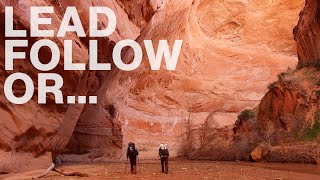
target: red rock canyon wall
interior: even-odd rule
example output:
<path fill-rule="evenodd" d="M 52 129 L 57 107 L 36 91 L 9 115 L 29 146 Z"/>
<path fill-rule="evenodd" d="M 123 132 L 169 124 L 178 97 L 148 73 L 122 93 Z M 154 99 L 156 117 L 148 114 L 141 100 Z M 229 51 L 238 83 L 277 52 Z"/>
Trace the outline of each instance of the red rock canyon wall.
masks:
<path fill-rule="evenodd" d="M 169 144 L 172 156 L 186 155 L 185 146 L 196 151 L 201 145 L 203 127 L 209 131 L 234 123 L 238 113 L 244 109 L 255 107 L 267 91 L 267 85 L 276 79 L 277 74 L 297 64 L 296 47 L 291 31 L 298 21 L 298 15 L 304 5 L 303 0 L 263 0 L 182 0 L 178 1 L 162 0 L 148 0 L 130 1 L 116 0 L 110 1 L 102 0 L 78 1 L 56 0 L 47 0 L 13 1 L 7 0 L 0 2 L 1 27 L 4 27 L 4 6 L 14 5 L 15 28 L 30 29 L 29 14 L 29 7 L 33 5 L 54 6 L 56 14 L 50 14 L 54 24 L 49 28 L 57 30 L 66 6 L 77 6 L 83 25 L 88 25 L 88 6 L 109 6 L 117 15 L 117 29 L 110 37 L 99 39 L 99 46 L 104 48 L 99 49 L 99 62 L 109 61 L 113 47 L 120 39 L 136 39 L 140 44 L 145 39 L 151 39 L 155 42 L 162 39 L 168 40 L 171 46 L 176 38 L 184 41 L 176 71 L 151 71 L 145 57 L 141 66 L 135 71 L 125 72 L 115 69 L 109 72 L 66 72 L 62 71 L 63 60 L 55 71 L 62 75 L 65 82 L 63 89 L 64 95 L 77 94 L 97 95 L 99 100 L 98 105 L 70 106 L 48 104 L 44 107 L 36 104 L 36 96 L 26 105 L 11 105 L 0 92 L 0 110 L 1 120 L 0 129 L 3 135 L 0 136 L 0 167 L 8 169 L 22 170 L 32 168 L 46 167 L 50 161 L 50 155 L 45 151 L 63 150 L 63 160 L 103 160 L 123 158 L 126 144 L 133 140 L 141 151 L 141 158 L 156 158 L 158 145 L 162 140 Z M 76 61 L 88 63 L 87 38 L 78 38 L 69 32 L 65 38 L 52 38 L 59 46 L 63 58 L 63 39 L 70 39 L 74 41 L 73 57 Z M 4 29 L 0 28 L 1 39 L 0 48 L 1 67 L 0 88 L 2 92 L 5 78 L 12 72 L 4 71 Z M 15 71 L 26 72 L 37 80 L 37 72 L 26 59 L 26 61 L 15 61 Z M 128 63 L 132 58 L 132 52 L 128 50 L 123 57 Z M 14 87 L 15 93 L 22 93 L 24 88 L 20 83 Z M 303 51 L 303 47 L 309 46 L 302 36 L 296 38 L 306 42 L 303 46 L 298 46 L 298 51 Z M 41 55 L 44 59 L 51 53 L 44 50 Z M 108 20 L 102 18 L 100 26 L 106 26 Z M 31 168 L 25 161 L 31 159 L 34 164 Z M 38 39 L 29 38 L 31 44 Z M 314 55 L 299 55 L 306 58 Z M 300 28 L 297 32 L 303 32 Z M 316 29 L 317 25 L 311 26 Z"/>

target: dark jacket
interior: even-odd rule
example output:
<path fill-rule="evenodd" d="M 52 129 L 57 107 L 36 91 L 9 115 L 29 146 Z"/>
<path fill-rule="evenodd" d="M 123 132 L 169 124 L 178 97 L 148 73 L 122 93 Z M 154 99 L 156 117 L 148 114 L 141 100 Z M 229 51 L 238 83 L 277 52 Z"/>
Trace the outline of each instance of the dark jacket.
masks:
<path fill-rule="evenodd" d="M 137 158 L 135 157 L 139 155 L 139 152 L 137 148 L 135 148 L 134 156 L 132 157 L 130 157 L 129 147 L 128 149 L 127 147 L 127 154 L 126 152 L 127 158 Z"/>
<path fill-rule="evenodd" d="M 159 156 L 162 157 L 169 157 L 169 150 L 167 149 L 163 149 L 159 148 Z"/>

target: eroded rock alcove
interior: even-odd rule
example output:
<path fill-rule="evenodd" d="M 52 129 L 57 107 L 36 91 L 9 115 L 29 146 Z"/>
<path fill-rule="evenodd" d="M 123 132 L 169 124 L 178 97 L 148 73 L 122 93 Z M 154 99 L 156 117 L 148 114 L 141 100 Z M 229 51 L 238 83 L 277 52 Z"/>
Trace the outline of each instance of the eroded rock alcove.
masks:
<path fill-rule="evenodd" d="M 63 88 L 64 95 L 74 94 L 97 95 L 99 100 L 97 106 L 89 105 L 59 106 L 52 104 L 41 106 L 36 104 L 35 97 L 26 105 L 12 105 L 0 93 L 0 108 L 1 120 L 0 129 L 3 134 L 0 138 L 1 168 L 9 170 L 22 170 L 32 168 L 46 167 L 51 160 L 51 151 L 62 154 L 62 159 L 70 161 L 97 161 L 123 158 L 126 144 L 130 141 L 135 141 L 141 152 L 141 158 L 150 159 L 155 158 L 158 145 L 163 140 L 169 144 L 172 157 L 189 155 L 201 148 L 204 138 L 217 129 L 229 125 L 233 125 L 239 112 L 245 109 L 256 107 L 266 92 L 268 84 L 276 80 L 279 73 L 285 71 L 289 67 L 293 68 L 297 65 L 296 46 L 292 36 L 292 30 L 298 21 L 298 15 L 304 5 L 304 0 L 275 0 L 271 1 L 251 0 L 182 0 L 178 1 L 154 0 L 125 1 L 121 0 L 88 0 L 76 2 L 64 0 L 54 0 L 10 1 L 0 1 L 1 27 L 4 27 L 4 6 L 14 6 L 15 29 L 30 29 L 28 18 L 30 6 L 54 6 L 56 14 L 50 14 L 54 24 L 49 28 L 57 30 L 66 6 L 77 6 L 83 26 L 88 28 L 88 6 L 107 6 L 114 10 L 118 20 L 116 32 L 109 37 L 99 39 L 99 62 L 109 62 L 114 44 L 122 39 L 134 39 L 140 43 L 145 39 L 151 39 L 155 42 L 162 39 L 168 40 L 170 44 L 177 39 L 185 40 L 176 71 L 169 72 L 164 69 L 159 71 L 151 71 L 144 56 L 143 64 L 137 70 L 130 72 L 123 72 L 116 69 L 107 72 L 87 71 L 63 72 L 63 62 L 54 70 L 62 75 L 65 81 Z M 69 33 L 65 38 L 52 38 L 60 47 L 62 59 L 63 55 L 62 41 L 70 38 L 74 43 L 74 59 L 78 62 L 88 63 L 88 38 L 78 38 L 75 34 Z M 0 27 L 1 35 L 0 52 L 1 66 L 0 89 L 3 89 L 4 79 L 12 72 L 4 71 L 4 29 Z M 15 63 L 15 71 L 28 73 L 37 81 L 37 73 L 28 60 Z M 133 58 L 130 49 L 122 54 L 127 63 Z M 16 94 L 24 90 L 23 85 L 17 84 L 14 88 Z M 102 17 L 100 27 L 107 26 L 107 19 Z M 42 54 L 44 59 L 51 53 L 44 50 Z M 31 167 L 25 162 L 30 159 L 35 165 Z"/>

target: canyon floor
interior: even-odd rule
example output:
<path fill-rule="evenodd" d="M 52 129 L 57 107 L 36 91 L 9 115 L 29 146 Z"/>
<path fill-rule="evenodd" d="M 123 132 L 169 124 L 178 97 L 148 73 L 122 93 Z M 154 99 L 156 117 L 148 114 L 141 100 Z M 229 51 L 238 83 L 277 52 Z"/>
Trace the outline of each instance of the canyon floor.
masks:
<path fill-rule="evenodd" d="M 45 177 L 40 179 L 56 180 L 57 179 L 320 179 L 320 166 L 304 164 L 292 164 L 270 163 L 231 162 L 198 161 L 179 160 L 171 161 L 169 163 L 169 174 L 162 174 L 160 171 L 160 166 L 158 161 L 141 161 L 138 165 L 138 174 L 134 175 L 130 174 L 129 164 L 126 168 L 126 163 L 100 163 L 78 164 L 66 164 L 58 168 L 64 170 L 64 172 L 79 172 L 87 174 L 89 177 L 63 176 L 56 172 L 51 172 Z M 0 176 L 0 179 L 30 179 L 43 172 L 45 170 L 39 170 L 11 175 L 4 175 Z"/>

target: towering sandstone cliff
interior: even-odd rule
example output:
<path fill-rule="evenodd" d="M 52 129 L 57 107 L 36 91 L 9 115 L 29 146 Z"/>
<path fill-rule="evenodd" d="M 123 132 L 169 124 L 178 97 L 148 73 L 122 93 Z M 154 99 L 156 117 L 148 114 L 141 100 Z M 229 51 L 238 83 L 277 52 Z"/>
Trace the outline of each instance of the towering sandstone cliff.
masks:
<path fill-rule="evenodd" d="M 4 71 L 4 29 L 0 27 L 0 56 L 1 60 L 0 97 L 1 132 L 0 141 L 0 171 L 22 170 L 32 168 L 46 167 L 51 160 L 51 151 L 57 152 L 65 160 L 105 160 L 122 158 L 128 141 L 135 141 L 141 152 L 141 158 L 155 158 L 159 142 L 164 140 L 169 144 L 172 156 L 185 155 L 190 151 L 194 152 L 203 145 L 203 139 L 209 137 L 205 132 L 216 132 L 216 128 L 234 124 L 238 113 L 244 109 L 256 107 L 267 90 L 267 85 L 276 80 L 277 74 L 284 71 L 289 67 L 295 67 L 297 62 L 296 45 L 292 36 L 292 30 L 298 21 L 298 15 L 304 5 L 303 0 L 275 0 L 271 1 L 253 0 L 182 0 L 178 1 L 162 0 L 143 0 L 135 1 L 113 0 L 85 1 L 50 0 L 12 1 L 8 0 L 0 2 L 1 27 L 4 27 L 4 6 L 15 6 L 15 29 L 30 29 L 29 14 L 29 7 L 33 5 L 54 6 L 56 14 L 51 15 L 54 24 L 49 28 L 57 30 L 66 6 L 76 6 L 85 28 L 88 24 L 88 6 L 108 6 L 114 10 L 118 19 L 116 32 L 109 37 L 99 39 L 99 62 L 111 61 L 111 53 L 115 43 L 122 39 L 135 39 L 141 44 L 144 39 L 151 39 L 155 42 L 162 39 L 168 40 L 171 46 L 176 39 L 185 40 L 176 71 L 166 71 L 164 67 L 159 71 L 151 71 L 145 56 L 143 63 L 137 70 L 130 72 L 123 72 L 116 69 L 106 72 L 87 71 L 62 72 L 63 62 L 54 70 L 63 76 L 65 83 L 63 89 L 64 95 L 81 94 L 98 96 L 98 105 L 79 105 L 69 106 L 52 104 L 41 106 L 36 104 L 36 95 L 27 105 L 13 105 L 6 100 L 2 92 L 5 78 L 12 72 Z M 309 28 L 309 21 L 315 32 L 320 28 L 311 17 L 318 17 L 318 11 L 311 4 L 307 8 L 295 31 L 298 44 L 298 52 L 303 52 L 306 47 L 312 47 L 303 31 Z M 74 34 L 70 33 L 64 38 L 52 38 L 60 47 L 63 58 L 63 39 L 74 39 L 74 59 L 78 62 L 88 62 L 88 38 L 77 38 Z M 37 82 L 37 72 L 27 59 L 26 61 L 16 61 L 15 70 L 29 74 Z M 307 61 L 311 58 L 315 59 L 316 52 L 298 54 Z M 23 93 L 24 85 L 16 83 L 14 87 L 15 93 L 19 94 Z M 129 49 L 124 56 L 124 60 L 129 63 L 132 58 L 132 53 Z M 50 53 L 43 49 L 40 56 L 45 60 Z M 107 26 L 107 19 L 102 18 L 100 26 Z M 26 164 L 27 159 L 34 163 L 33 167 Z M 32 43 L 39 39 L 28 38 Z M 317 5 L 317 1 L 308 1 Z M 309 10 L 314 13 L 309 15 Z"/>
<path fill-rule="evenodd" d="M 148 59 L 144 57 L 145 65 L 132 72 L 119 72 L 113 77 L 107 80 L 109 84 L 106 93 L 105 102 L 113 104 L 116 108 L 117 119 L 121 120 L 123 127 L 124 142 L 133 141 L 137 142 L 145 157 L 154 158 L 156 149 L 161 141 L 168 141 L 173 155 L 181 155 L 186 153 L 184 147 L 193 150 L 201 147 L 202 132 L 203 128 L 210 130 L 234 123 L 239 112 L 246 108 L 252 108 L 257 105 L 267 90 L 267 85 L 276 79 L 277 74 L 296 65 L 296 50 L 292 35 L 292 30 L 298 20 L 298 14 L 303 5 L 303 1 L 192 1 L 184 1 L 171 1 L 164 3 L 141 34 L 137 41 L 145 39 L 152 39 L 156 42 L 161 39 L 168 39 L 171 45 L 175 39 L 184 39 L 184 44 L 176 71 L 170 72 L 164 70 L 160 71 L 151 71 L 147 64 Z M 128 53 L 125 58 L 129 60 L 133 58 Z"/>
<path fill-rule="evenodd" d="M 299 23 L 295 29 L 294 32 L 296 42 L 298 47 L 299 65 L 301 67 L 312 64 L 317 63 L 320 58 L 319 36 L 320 36 L 318 32 L 320 31 L 320 2 L 316 0 L 307 0 L 307 2 L 303 12 L 301 13 Z"/>
<path fill-rule="evenodd" d="M 208 133 L 207 140 L 195 154 L 197 158 L 232 160 L 241 159 L 245 160 L 286 162 L 315 163 L 319 161 L 320 155 L 320 87 L 320 61 L 319 46 L 320 16 L 319 1 L 313 0 L 307 0 L 304 10 L 300 13 L 300 19 L 298 24 L 294 29 L 294 37 L 297 43 L 297 51 L 299 59 L 297 69 L 292 70 L 288 70 L 278 75 L 278 81 L 270 84 L 268 93 L 262 99 L 258 107 L 252 110 L 248 110 L 244 111 L 239 115 L 233 131 L 227 128 L 217 130 L 213 133 Z"/>

